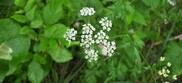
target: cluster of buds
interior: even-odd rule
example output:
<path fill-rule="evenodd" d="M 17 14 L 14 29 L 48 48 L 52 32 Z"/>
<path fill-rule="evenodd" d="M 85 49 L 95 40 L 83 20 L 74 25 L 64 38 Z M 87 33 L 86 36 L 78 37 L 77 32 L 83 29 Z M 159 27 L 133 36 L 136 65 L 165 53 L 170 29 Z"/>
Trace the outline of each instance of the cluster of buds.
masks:
<path fill-rule="evenodd" d="M 160 68 L 162 69 L 158 71 L 158 73 L 159 75 L 164 77 L 165 78 L 169 77 L 171 72 L 170 72 L 169 68 L 171 67 L 171 63 L 170 62 L 166 62 L 168 63 Z M 172 79 L 175 80 L 177 80 L 177 75 L 172 75 Z M 161 62 L 165 61 L 165 57 L 160 57 L 160 62 Z M 166 83 L 169 83 L 167 80 Z"/>

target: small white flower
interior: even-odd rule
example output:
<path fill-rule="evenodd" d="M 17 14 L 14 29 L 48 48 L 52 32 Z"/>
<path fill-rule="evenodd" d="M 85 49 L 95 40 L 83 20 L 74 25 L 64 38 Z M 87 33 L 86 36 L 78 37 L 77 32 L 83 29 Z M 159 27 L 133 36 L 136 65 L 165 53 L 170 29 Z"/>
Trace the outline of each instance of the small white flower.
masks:
<path fill-rule="evenodd" d="M 103 43 L 104 46 L 101 48 L 102 52 L 102 54 L 106 56 L 106 55 L 110 57 L 111 57 L 114 52 L 116 48 L 115 42 L 114 41 L 110 42 L 106 42 L 108 41 L 106 39 Z"/>
<path fill-rule="evenodd" d="M 86 55 L 85 58 L 88 59 L 89 62 L 92 62 L 94 60 L 95 62 L 98 58 L 98 53 L 97 55 L 98 51 L 96 51 L 93 49 L 86 49 L 85 51 Z"/>
<path fill-rule="evenodd" d="M 105 30 L 110 31 L 112 26 L 112 22 L 110 20 L 109 21 L 107 17 L 103 17 L 105 18 L 102 18 L 99 22 L 103 28 L 103 30 Z"/>
<path fill-rule="evenodd" d="M 167 1 L 170 5 L 175 6 L 176 5 L 176 1 L 174 0 L 167 0 Z"/>
<path fill-rule="evenodd" d="M 168 70 L 167 68 L 166 73 L 168 73 L 169 75 L 170 71 L 169 68 Z"/>
<path fill-rule="evenodd" d="M 160 61 L 164 61 L 165 59 L 165 57 L 160 57 Z"/>
<path fill-rule="evenodd" d="M 171 65 L 170 61 L 169 63 L 168 61 L 167 66 L 170 67 Z"/>
<path fill-rule="evenodd" d="M 80 46 L 83 46 L 87 48 L 91 46 L 91 45 L 95 43 L 96 42 L 92 39 L 92 35 L 90 33 L 89 35 L 85 34 L 87 35 L 82 35 L 81 37 L 81 41 Z"/>
<path fill-rule="evenodd" d="M 168 77 L 168 74 L 164 73 L 163 75 L 164 77 Z"/>
<path fill-rule="evenodd" d="M 93 31 L 95 31 L 95 28 L 90 24 L 84 24 L 82 30 L 82 34 L 93 34 Z"/>
<path fill-rule="evenodd" d="M 159 70 L 158 73 L 160 75 L 162 75 L 163 74 L 161 70 Z"/>
<path fill-rule="evenodd" d="M 75 40 L 76 39 L 75 36 L 77 33 L 77 32 L 73 27 L 72 29 L 68 29 L 66 33 L 65 32 L 64 37 L 69 43 L 70 45 L 71 41 L 71 40 Z"/>
<path fill-rule="evenodd" d="M 107 34 L 102 31 L 104 30 L 99 31 L 94 37 L 96 38 L 96 41 L 94 42 L 98 43 L 96 44 L 103 43 L 103 41 L 109 39 L 109 37 L 110 36 L 106 35 Z"/>
<path fill-rule="evenodd" d="M 95 12 L 94 8 L 90 7 L 83 7 L 80 11 L 80 15 L 83 16 L 87 16 L 90 15 L 88 16 L 94 15 Z"/>
<path fill-rule="evenodd" d="M 169 23 L 167 19 L 164 19 L 164 23 L 167 24 Z"/>
<path fill-rule="evenodd" d="M 167 81 L 166 81 L 165 83 L 171 83 Z"/>
<path fill-rule="evenodd" d="M 177 75 L 173 75 L 172 79 L 173 78 L 175 80 L 177 80 Z"/>

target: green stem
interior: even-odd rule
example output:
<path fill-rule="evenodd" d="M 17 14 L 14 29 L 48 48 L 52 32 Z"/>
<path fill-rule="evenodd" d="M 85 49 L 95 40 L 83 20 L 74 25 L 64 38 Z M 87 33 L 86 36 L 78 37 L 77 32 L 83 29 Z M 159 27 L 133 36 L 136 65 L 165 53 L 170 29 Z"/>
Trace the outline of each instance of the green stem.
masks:
<path fill-rule="evenodd" d="M 140 54 L 144 60 L 144 61 L 150 68 L 151 73 L 153 78 L 155 82 L 156 83 L 157 83 L 156 79 L 154 75 L 153 70 L 151 67 L 151 66 L 148 62 L 143 55 L 143 54 L 140 53 Z"/>
<path fill-rule="evenodd" d="M 161 56 L 163 53 L 165 49 L 168 42 L 168 40 L 170 37 L 172 33 L 176 23 L 173 23 L 172 28 L 171 28 L 169 33 L 168 34 L 166 39 L 164 43 L 161 51 L 159 55 Z"/>

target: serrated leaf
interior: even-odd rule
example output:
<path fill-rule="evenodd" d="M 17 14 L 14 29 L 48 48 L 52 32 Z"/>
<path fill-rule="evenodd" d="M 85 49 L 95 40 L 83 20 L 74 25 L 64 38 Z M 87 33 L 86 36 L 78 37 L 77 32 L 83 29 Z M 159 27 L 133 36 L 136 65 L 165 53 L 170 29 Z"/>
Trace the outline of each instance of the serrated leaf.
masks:
<path fill-rule="evenodd" d="M 50 54 L 53 60 L 59 63 L 62 63 L 70 61 L 73 57 L 72 56 L 72 55 L 67 49 L 59 47 L 60 46 L 54 46 L 53 48 L 52 46 L 48 53 Z"/>
<path fill-rule="evenodd" d="M 45 58 L 39 54 L 35 54 L 34 57 L 34 59 L 35 61 L 40 63 L 41 64 L 46 64 L 47 62 Z"/>
<path fill-rule="evenodd" d="M 63 36 L 67 30 L 69 28 L 62 24 L 56 24 L 52 26 L 45 29 L 44 37 L 45 36 L 47 38 L 54 38 L 58 39 L 63 38 Z"/>
<path fill-rule="evenodd" d="M 37 20 L 33 20 L 30 25 L 31 28 L 39 28 L 43 25 L 43 21 L 40 19 L 35 19 Z"/>
<path fill-rule="evenodd" d="M 25 0 L 14 0 L 15 5 L 16 5 L 23 8 L 25 4 Z"/>
<path fill-rule="evenodd" d="M 41 83 L 41 82 L 43 79 L 44 71 L 39 63 L 34 60 L 30 63 L 30 64 L 28 68 L 28 78 L 31 82 L 32 83 Z"/>
<path fill-rule="evenodd" d="M 25 6 L 25 10 L 26 12 L 30 10 L 30 8 L 31 10 L 34 5 L 35 0 L 28 0 Z"/>
<path fill-rule="evenodd" d="M 145 20 L 143 16 L 138 12 L 136 11 L 134 14 L 133 21 L 140 24 L 145 25 L 147 25 Z"/>
<path fill-rule="evenodd" d="M 27 11 L 25 15 L 28 20 L 30 21 L 34 19 L 35 15 L 35 11 L 37 7 L 37 6 L 36 4 L 33 8 L 28 11 Z"/>
<path fill-rule="evenodd" d="M 62 1 L 60 0 L 49 0 L 47 4 L 44 8 L 43 11 L 43 16 L 45 24 L 54 24 L 55 23 L 61 18 L 63 9 L 62 8 Z"/>
<path fill-rule="evenodd" d="M 27 26 L 23 26 L 20 31 L 20 34 L 29 34 L 31 31 L 31 29 Z"/>
<path fill-rule="evenodd" d="M 26 20 L 25 16 L 21 15 L 14 15 L 10 17 L 18 22 L 22 23 L 26 23 L 27 22 L 27 18 Z"/>

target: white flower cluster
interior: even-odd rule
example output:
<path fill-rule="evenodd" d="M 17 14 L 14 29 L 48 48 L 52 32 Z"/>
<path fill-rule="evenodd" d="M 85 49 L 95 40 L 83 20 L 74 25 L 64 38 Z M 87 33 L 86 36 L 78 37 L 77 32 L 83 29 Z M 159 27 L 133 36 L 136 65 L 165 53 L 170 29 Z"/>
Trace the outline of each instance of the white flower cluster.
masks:
<path fill-rule="evenodd" d="M 170 5 L 175 6 L 176 4 L 175 0 L 167 0 L 167 1 Z"/>
<path fill-rule="evenodd" d="M 84 24 L 82 30 L 82 34 L 93 34 L 93 31 L 95 31 L 95 28 L 90 24 Z"/>
<path fill-rule="evenodd" d="M 103 17 L 105 18 L 102 18 L 99 22 L 103 28 L 103 30 L 105 30 L 110 31 L 112 26 L 112 22 L 110 20 L 109 21 L 107 17 Z"/>
<path fill-rule="evenodd" d="M 80 46 L 83 47 L 89 48 L 91 45 L 95 43 L 96 42 L 92 39 L 92 35 L 91 34 L 87 34 L 83 35 L 82 33 Z"/>
<path fill-rule="evenodd" d="M 108 56 L 112 56 L 113 53 L 116 48 L 115 42 L 110 42 L 108 41 L 109 37 L 104 31 L 104 30 L 108 31 L 110 31 L 112 26 L 112 22 L 106 17 L 102 18 L 99 22 L 103 28 L 102 28 L 103 30 L 101 30 L 94 35 L 94 40 L 92 37 L 95 30 L 95 29 L 92 25 L 88 23 L 89 24 L 84 24 L 82 30 L 81 41 L 80 46 L 87 48 L 85 50 L 86 55 L 85 58 L 90 62 L 94 60 L 95 62 L 98 58 L 98 51 L 95 51 L 91 46 L 94 44 L 100 45 L 103 47 L 100 47 L 103 55 Z M 88 15 L 90 16 L 94 14 L 95 12 L 94 8 L 85 7 L 80 10 L 81 16 L 88 16 Z"/>
<path fill-rule="evenodd" d="M 77 33 L 77 31 L 73 28 L 69 29 L 68 29 L 64 35 L 64 37 L 69 43 L 70 45 L 71 41 L 71 40 L 75 40 L 76 39 L 75 36 Z"/>
<path fill-rule="evenodd" d="M 95 41 L 97 44 L 102 43 L 104 43 L 104 40 L 110 39 L 109 38 L 108 34 L 107 36 L 106 33 L 103 32 L 103 30 L 101 30 L 93 37 L 96 38 L 96 41 Z"/>
<path fill-rule="evenodd" d="M 111 57 L 114 52 L 115 48 L 116 50 L 116 45 L 114 41 L 110 42 L 106 40 L 104 40 L 103 45 L 101 48 L 102 52 L 103 55 Z"/>
<path fill-rule="evenodd" d="M 162 67 L 162 69 L 158 71 L 158 74 L 166 78 L 169 76 L 170 72 L 171 71 L 167 68 L 171 67 L 171 63 L 169 62 L 168 61 L 166 65 Z M 160 61 L 162 62 L 165 61 L 165 57 L 160 57 Z M 177 75 L 173 75 L 172 78 L 173 80 L 177 80 Z"/>
<path fill-rule="evenodd" d="M 85 53 L 88 55 L 85 56 L 86 60 L 87 58 L 89 62 L 90 62 L 94 60 L 95 62 L 98 58 L 98 53 L 97 55 L 98 51 L 96 51 L 93 49 L 89 49 L 87 50 L 86 48 Z"/>
<path fill-rule="evenodd" d="M 89 48 L 92 44 L 96 43 L 95 42 L 92 38 L 93 31 L 95 31 L 95 28 L 90 24 L 84 24 L 82 30 L 81 41 L 80 46 L 85 46 L 83 47 Z"/>
<path fill-rule="evenodd" d="M 88 16 L 94 15 L 95 11 L 94 8 L 88 7 L 83 7 L 80 11 L 80 15 L 83 16 L 87 16 L 90 15 Z"/>

